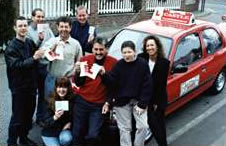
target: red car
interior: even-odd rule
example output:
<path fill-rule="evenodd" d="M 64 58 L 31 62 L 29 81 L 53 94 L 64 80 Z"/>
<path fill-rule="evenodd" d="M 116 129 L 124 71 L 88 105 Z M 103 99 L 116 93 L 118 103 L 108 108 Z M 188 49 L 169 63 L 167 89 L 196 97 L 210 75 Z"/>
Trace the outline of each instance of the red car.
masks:
<path fill-rule="evenodd" d="M 143 21 L 129 26 L 123 29 L 114 36 L 109 43 L 109 54 L 119 59 L 123 56 L 121 56 L 120 48 L 122 43 L 127 40 L 132 40 L 136 45 L 138 53 L 142 52 L 142 42 L 145 37 L 149 35 L 156 35 L 162 41 L 166 56 L 170 61 L 170 71 L 169 71 L 167 87 L 168 93 L 168 107 L 165 114 L 169 114 L 192 99 L 196 97 L 201 93 L 208 89 L 215 93 L 215 94 L 220 92 L 224 89 L 226 73 L 226 26 L 199 20 L 195 20 L 192 13 L 164 10 L 156 10 L 151 20 Z"/>

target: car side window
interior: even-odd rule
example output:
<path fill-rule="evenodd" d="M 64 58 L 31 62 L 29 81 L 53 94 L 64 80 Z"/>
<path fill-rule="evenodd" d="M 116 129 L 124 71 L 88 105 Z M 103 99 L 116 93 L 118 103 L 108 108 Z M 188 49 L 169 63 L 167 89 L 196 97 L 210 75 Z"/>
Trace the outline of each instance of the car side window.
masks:
<path fill-rule="evenodd" d="M 174 59 L 174 67 L 176 67 L 178 65 L 187 66 L 195 62 L 201 58 L 202 56 L 202 50 L 200 40 L 198 34 L 191 34 L 187 36 L 183 38 L 182 38 L 178 44 L 176 52 Z"/>
<path fill-rule="evenodd" d="M 220 49 L 222 45 L 222 41 L 220 36 L 219 35 L 216 31 L 217 30 L 211 29 L 208 29 L 204 30 L 202 34 L 206 49 L 208 54 L 211 54 L 215 52 L 219 49 Z"/>

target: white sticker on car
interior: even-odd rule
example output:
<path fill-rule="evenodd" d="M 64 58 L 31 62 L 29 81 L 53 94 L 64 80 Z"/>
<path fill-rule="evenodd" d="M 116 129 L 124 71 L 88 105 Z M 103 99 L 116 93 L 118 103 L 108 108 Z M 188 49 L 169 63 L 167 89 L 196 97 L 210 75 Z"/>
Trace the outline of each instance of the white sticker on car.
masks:
<path fill-rule="evenodd" d="M 180 92 L 180 96 L 182 96 L 189 92 L 195 88 L 198 87 L 200 78 L 200 75 L 198 75 L 188 80 L 181 84 Z"/>

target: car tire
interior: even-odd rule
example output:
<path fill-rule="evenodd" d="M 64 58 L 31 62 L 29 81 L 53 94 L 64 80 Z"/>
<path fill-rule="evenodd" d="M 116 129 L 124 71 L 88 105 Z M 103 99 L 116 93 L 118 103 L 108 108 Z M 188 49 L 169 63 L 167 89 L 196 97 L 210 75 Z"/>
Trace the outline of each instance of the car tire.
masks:
<path fill-rule="evenodd" d="M 226 72 L 225 72 L 222 70 L 217 76 L 213 84 L 210 89 L 210 92 L 213 94 L 217 94 L 221 92 L 224 88 L 226 80 Z"/>

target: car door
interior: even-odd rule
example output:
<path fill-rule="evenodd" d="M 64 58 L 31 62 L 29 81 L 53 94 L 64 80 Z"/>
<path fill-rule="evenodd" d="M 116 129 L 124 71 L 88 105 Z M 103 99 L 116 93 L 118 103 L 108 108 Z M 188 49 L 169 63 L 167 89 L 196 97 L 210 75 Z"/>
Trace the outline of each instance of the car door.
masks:
<path fill-rule="evenodd" d="M 201 60 L 203 56 L 203 54 L 200 39 L 198 33 L 194 33 L 186 35 L 179 40 L 175 50 L 170 53 L 176 53 L 171 56 L 173 56 L 171 60 L 173 62 L 172 65 L 172 69 L 168 79 L 168 83 L 167 87 L 168 93 L 168 99 L 169 103 L 171 103 L 175 102 L 180 99 L 183 99 L 180 101 L 184 103 L 190 98 L 184 98 L 187 97 L 193 97 L 188 95 L 192 95 L 195 91 L 203 81 L 204 79 L 202 73 L 202 68 Z M 184 68 L 182 67 L 187 68 L 187 71 L 182 73 L 173 73 L 173 70 L 177 68 Z"/>
<path fill-rule="evenodd" d="M 205 68 L 205 73 L 204 75 L 206 80 L 205 81 L 206 83 L 210 83 L 214 81 L 215 78 L 222 68 L 224 64 L 224 53 L 222 40 L 220 35 L 217 31 L 216 29 L 209 27 L 211 28 L 205 28 L 201 33 L 201 38 L 203 39 L 204 47 L 203 45 L 204 51 L 204 55 L 205 57 L 202 62 L 203 66 L 204 70 Z"/>

